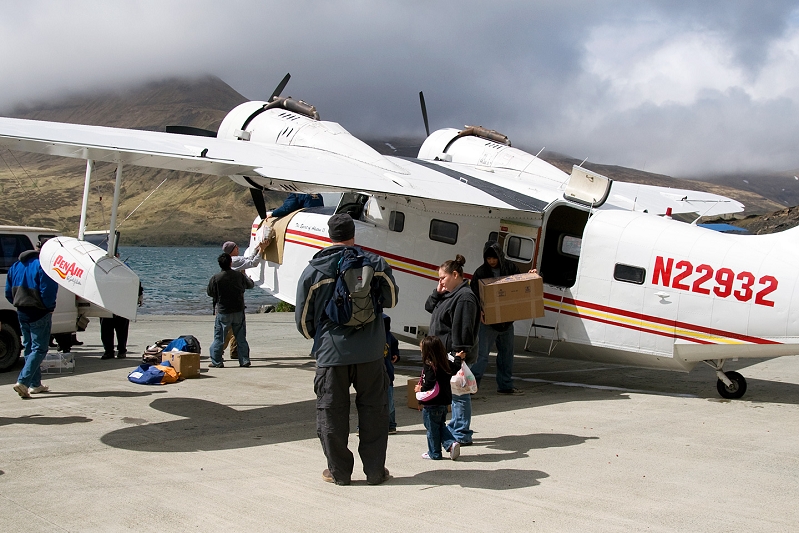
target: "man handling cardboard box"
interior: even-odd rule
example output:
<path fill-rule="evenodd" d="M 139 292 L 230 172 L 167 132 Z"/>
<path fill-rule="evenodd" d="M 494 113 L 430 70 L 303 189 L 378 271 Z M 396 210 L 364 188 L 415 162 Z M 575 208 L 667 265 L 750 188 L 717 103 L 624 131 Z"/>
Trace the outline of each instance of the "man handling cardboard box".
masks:
<path fill-rule="evenodd" d="M 514 387 L 512 375 L 514 348 L 514 333 L 513 320 L 538 316 L 543 316 L 542 285 L 540 278 L 531 283 L 527 275 L 520 275 L 517 266 L 506 258 L 499 244 L 490 240 L 485 244 L 483 253 L 484 263 L 474 272 L 470 286 L 481 301 L 481 321 L 479 331 L 478 358 L 472 369 L 479 386 L 488 364 L 489 352 L 495 344 L 497 348 L 497 370 L 496 375 L 497 391 L 502 394 L 522 394 L 522 391 Z M 508 276 L 520 276 L 519 283 L 512 281 L 496 280 Z M 520 288 L 522 289 L 518 296 L 514 293 Z"/>

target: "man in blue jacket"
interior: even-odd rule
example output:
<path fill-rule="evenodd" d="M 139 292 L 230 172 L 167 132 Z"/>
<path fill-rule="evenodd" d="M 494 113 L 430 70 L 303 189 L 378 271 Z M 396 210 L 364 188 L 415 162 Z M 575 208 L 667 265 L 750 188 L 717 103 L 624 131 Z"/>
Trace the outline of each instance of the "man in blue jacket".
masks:
<path fill-rule="evenodd" d="M 337 323 L 328 317 L 325 308 L 334 295 L 339 263 L 348 247 L 369 258 L 374 268 L 374 279 L 378 281 L 376 290 L 383 307 L 390 308 L 396 305 L 398 291 L 391 268 L 383 258 L 354 246 L 355 224 L 348 214 L 337 214 L 329 219 L 328 226 L 331 245 L 317 253 L 303 272 L 297 287 L 295 318 L 297 328 L 307 339 L 314 339 L 314 351 L 317 366 L 313 389 L 317 396 L 317 433 L 328 462 L 328 468 L 323 471 L 323 481 L 349 486 L 354 465 L 353 455 L 348 448 L 350 399 L 350 385 L 355 387 L 359 426 L 359 452 L 368 484 L 375 485 L 382 483 L 390 477 L 385 465 L 389 426 L 387 399 L 389 381 L 384 360 L 386 337 L 384 322 L 379 314 L 373 319 L 356 327 Z"/>
<path fill-rule="evenodd" d="M 47 353 L 52 323 L 52 314 L 55 309 L 58 286 L 55 281 L 46 275 L 40 265 L 38 250 L 29 250 L 20 254 L 18 261 L 8 270 L 5 292 L 6 299 L 16 307 L 23 340 L 25 364 L 13 389 L 24 399 L 29 399 L 31 393 L 47 392 L 50 388 L 42 384 L 40 366 Z"/>
<path fill-rule="evenodd" d="M 323 197 L 319 194 L 310 194 L 290 193 L 282 205 L 270 213 L 269 212 L 267 218 L 277 218 L 285 216 L 300 209 L 325 206 L 324 205 Z"/>

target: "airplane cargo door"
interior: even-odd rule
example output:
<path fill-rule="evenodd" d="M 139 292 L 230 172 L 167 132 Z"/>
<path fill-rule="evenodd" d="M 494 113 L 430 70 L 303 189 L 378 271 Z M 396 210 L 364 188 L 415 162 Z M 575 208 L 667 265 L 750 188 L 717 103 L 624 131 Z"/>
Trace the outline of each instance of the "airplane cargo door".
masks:
<path fill-rule="evenodd" d="M 588 212 L 565 205 L 560 205 L 553 209 L 546 222 L 540 272 L 546 284 L 562 287 L 572 287 L 576 282 L 583 232 L 588 219 Z"/>

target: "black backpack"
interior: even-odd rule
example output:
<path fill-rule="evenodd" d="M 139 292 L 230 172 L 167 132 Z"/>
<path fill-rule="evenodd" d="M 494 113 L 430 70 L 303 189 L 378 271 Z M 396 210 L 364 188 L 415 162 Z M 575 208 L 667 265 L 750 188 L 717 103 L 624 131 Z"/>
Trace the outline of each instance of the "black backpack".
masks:
<path fill-rule="evenodd" d="M 378 281 L 374 275 L 374 264 L 360 249 L 353 247 L 346 247 L 343 252 L 338 264 L 334 291 L 325 308 L 325 312 L 329 319 L 338 324 L 354 327 L 361 327 L 382 315 L 382 308 Z"/>

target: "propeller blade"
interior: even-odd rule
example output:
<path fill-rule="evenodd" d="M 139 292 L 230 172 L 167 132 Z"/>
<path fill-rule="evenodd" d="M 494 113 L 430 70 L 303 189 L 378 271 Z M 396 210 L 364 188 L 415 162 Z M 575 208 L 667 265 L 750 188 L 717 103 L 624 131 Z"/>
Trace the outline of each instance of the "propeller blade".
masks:
<path fill-rule="evenodd" d="M 165 131 L 168 133 L 197 136 L 216 137 L 217 133 L 213 131 L 194 127 L 176 125 L 178 126 L 171 126 L 169 125 L 165 127 Z"/>
<path fill-rule="evenodd" d="M 261 219 L 265 219 L 267 211 L 266 208 L 263 193 L 260 189 L 250 188 L 250 192 L 257 211 Z"/>
<path fill-rule="evenodd" d="M 275 89 L 270 97 L 266 102 L 271 102 L 274 98 L 279 96 L 285 88 L 290 78 L 290 73 L 287 73 L 285 76 Z"/>
<path fill-rule="evenodd" d="M 424 96 L 421 90 L 419 94 L 421 107 L 424 123 L 427 137 L 430 133 L 428 119 Z"/>

